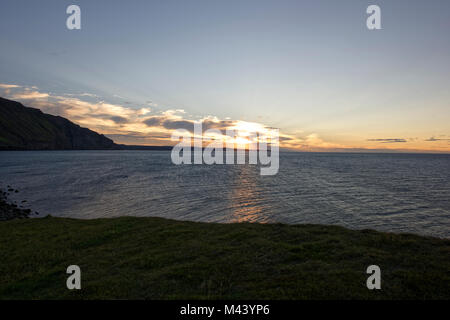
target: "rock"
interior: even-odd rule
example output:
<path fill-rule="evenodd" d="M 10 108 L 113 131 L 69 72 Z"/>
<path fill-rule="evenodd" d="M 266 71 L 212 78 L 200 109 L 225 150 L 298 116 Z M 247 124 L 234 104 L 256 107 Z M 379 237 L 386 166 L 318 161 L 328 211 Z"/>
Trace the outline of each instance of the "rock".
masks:
<path fill-rule="evenodd" d="M 15 203 L 12 203 L 8 202 L 7 196 L 10 194 L 0 189 L 0 221 L 9 220 L 18 218 L 22 219 L 23 218 L 28 218 L 31 213 L 31 209 L 24 209 L 23 206 L 19 206 Z M 26 202 L 26 200 L 25 199 L 22 203 Z M 18 192 L 18 190 L 15 191 Z"/>

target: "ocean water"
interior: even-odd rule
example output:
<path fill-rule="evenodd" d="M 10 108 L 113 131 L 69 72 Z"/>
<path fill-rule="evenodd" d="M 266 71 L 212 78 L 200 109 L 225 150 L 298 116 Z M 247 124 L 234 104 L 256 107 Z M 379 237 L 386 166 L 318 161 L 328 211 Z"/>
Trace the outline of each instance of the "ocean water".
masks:
<path fill-rule="evenodd" d="M 354 229 L 368 228 L 385 231 L 406 232 L 450 238 L 450 155 L 414 154 L 357 154 L 335 153 L 280 153 L 280 172 L 275 176 L 260 176 L 258 167 L 253 165 L 172 165 L 169 151 L 34 151 L 18 152 L 0 152 L 0 184 L 4 189 L 8 184 L 21 191 L 10 196 L 19 204 L 26 199 L 24 206 L 39 212 L 41 217 L 48 214 L 61 217 L 90 218 L 129 216 L 153 216 L 192 221 L 217 222 L 306 223 L 339 225 Z"/>

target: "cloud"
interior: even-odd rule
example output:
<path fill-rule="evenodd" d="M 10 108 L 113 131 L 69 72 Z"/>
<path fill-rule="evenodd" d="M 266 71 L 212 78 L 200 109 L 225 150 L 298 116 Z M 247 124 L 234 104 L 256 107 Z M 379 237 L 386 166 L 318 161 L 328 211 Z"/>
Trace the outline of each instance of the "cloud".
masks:
<path fill-rule="evenodd" d="M 49 93 L 42 93 L 37 90 L 38 88 L 34 86 L 30 87 L 13 84 L 0 84 L 0 89 L 2 90 L 4 95 L 11 99 L 18 100 L 31 100 L 44 99 L 49 97 Z M 12 90 L 14 91 L 12 94 Z"/>
<path fill-rule="evenodd" d="M 157 107 L 158 107 L 158 104 L 156 103 L 151 102 L 153 101 L 146 101 L 146 103 L 148 106 Z"/>
<path fill-rule="evenodd" d="M 153 132 L 155 133 L 143 134 L 134 133 L 112 134 L 106 134 L 106 136 L 114 141 L 119 144 L 147 145 L 168 145 L 171 138 L 171 133 L 165 133 Z"/>
<path fill-rule="evenodd" d="M 164 119 L 164 117 L 158 116 L 152 116 L 143 121 L 143 123 L 150 127 L 155 127 L 160 126 Z"/>
<path fill-rule="evenodd" d="M 20 86 L 19 85 L 9 84 L 0 84 L 0 89 L 3 89 L 3 91 L 5 95 L 9 95 L 11 91 L 11 89 L 20 88 Z"/>
<path fill-rule="evenodd" d="M 111 120 L 118 124 L 121 124 L 129 122 L 127 121 L 129 120 L 125 118 L 120 116 L 114 116 L 110 117 Z"/>
<path fill-rule="evenodd" d="M 293 145 L 293 148 L 297 147 L 298 144 L 300 144 L 301 148 L 307 150 L 314 151 L 318 151 L 326 149 L 345 149 L 346 146 L 336 143 L 328 142 L 323 139 L 316 133 L 311 133 L 302 138 L 295 138 L 291 141 L 287 140 L 287 145 Z M 283 139 L 287 139 L 284 136 Z"/>
<path fill-rule="evenodd" d="M 400 138 L 389 138 L 387 139 L 367 139 L 367 141 L 375 142 L 386 143 L 406 143 L 407 141 L 406 139 Z"/>
<path fill-rule="evenodd" d="M 157 105 L 148 100 L 142 108 L 132 108 L 123 104 L 115 104 L 100 100 L 97 95 L 88 93 L 54 95 L 54 94 L 41 92 L 35 87 L 24 87 L 12 84 L 1 84 L 0 89 L 7 90 L 14 90 L 14 92 L 5 93 L 9 99 L 23 101 L 26 106 L 38 108 L 47 113 L 64 117 L 80 125 L 91 129 L 108 136 L 118 143 L 149 145 L 168 145 L 176 143 L 170 139 L 173 132 L 178 129 L 185 129 L 193 135 L 195 121 L 201 121 L 203 131 L 214 129 L 219 131 L 220 135 L 210 134 L 208 138 L 230 140 L 226 135 L 226 129 L 235 130 L 238 135 L 234 141 L 254 141 L 253 133 L 269 136 L 273 129 L 260 123 L 232 119 L 228 118 L 222 119 L 212 115 L 201 117 L 194 117 L 189 115 L 182 109 L 169 109 L 153 113 L 148 104 Z M 346 146 L 325 141 L 317 134 L 313 133 L 300 137 L 279 132 L 279 139 L 281 147 L 296 149 L 314 150 L 314 148 L 321 150 L 328 148 L 342 148 Z"/>
<path fill-rule="evenodd" d="M 444 141 L 450 141 L 450 138 L 441 138 L 429 137 L 431 138 L 424 140 L 429 142 Z"/>
<path fill-rule="evenodd" d="M 25 91 L 18 93 L 13 94 L 11 98 L 13 99 L 20 100 L 27 100 L 42 99 L 50 97 L 48 96 L 50 95 L 46 93 L 42 93 L 38 91 L 34 91 L 27 89 Z"/>
<path fill-rule="evenodd" d="M 179 120 L 167 119 L 162 122 L 162 126 L 167 129 L 175 130 L 180 129 L 184 129 L 189 131 L 192 132 L 194 131 L 194 122 L 189 120 Z"/>
<path fill-rule="evenodd" d="M 141 115 L 145 115 L 151 112 L 151 109 L 149 108 L 142 108 L 139 110 L 139 114 Z"/>
<path fill-rule="evenodd" d="M 292 141 L 293 139 L 292 137 L 286 136 L 283 136 L 279 137 L 280 142 L 283 141 Z"/>
<path fill-rule="evenodd" d="M 0 88 L 5 89 L 15 88 L 19 88 L 21 86 L 10 84 L 0 84 Z"/>
<path fill-rule="evenodd" d="M 95 94 L 89 93 L 79 93 L 77 94 L 64 94 L 64 96 L 73 97 L 84 97 L 99 98 L 99 96 Z"/>
<path fill-rule="evenodd" d="M 184 119 L 182 115 L 179 114 L 185 114 L 185 111 L 181 109 L 174 110 L 170 110 L 164 111 L 161 115 L 153 116 L 146 118 L 143 122 L 149 127 L 162 127 L 171 130 L 184 129 L 190 132 L 194 132 L 194 126 L 195 120 L 189 119 Z M 205 131 L 210 129 L 214 129 L 224 131 L 231 128 L 240 122 L 233 120 L 221 120 L 215 117 L 210 116 L 199 120 L 202 125 L 202 130 Z"/>

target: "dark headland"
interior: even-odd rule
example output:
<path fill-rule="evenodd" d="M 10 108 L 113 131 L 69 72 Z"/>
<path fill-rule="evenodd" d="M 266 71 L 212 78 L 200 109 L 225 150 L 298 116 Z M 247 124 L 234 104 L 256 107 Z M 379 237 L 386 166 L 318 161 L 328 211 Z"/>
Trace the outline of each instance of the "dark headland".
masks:
<path fill-rule="evenodd" d="M 171 146 L 139 146 L 116 144 L 110 139 L 103 135 L 86 128 L 81 127 L 65 118 L 44 113 L 38 109 L 27 107 L 18 102 L 5 99 L 0 97 L 0 150 L 170 150 Z"/>

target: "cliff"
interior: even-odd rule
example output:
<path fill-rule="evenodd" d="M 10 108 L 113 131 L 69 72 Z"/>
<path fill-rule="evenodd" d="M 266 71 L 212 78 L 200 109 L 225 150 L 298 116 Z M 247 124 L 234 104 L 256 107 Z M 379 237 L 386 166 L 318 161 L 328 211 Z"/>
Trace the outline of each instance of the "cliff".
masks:
<path fill-rule="evenodd" d="M 0 98 L 0 150 L 72 150 L 109 149 L 117 149 L 118 147 L 112 140 L 91 130 L 82 127 L 62 117 L 46 114 L 38 109 L 26 107 L 20 103 L 2 98 Z"/>

